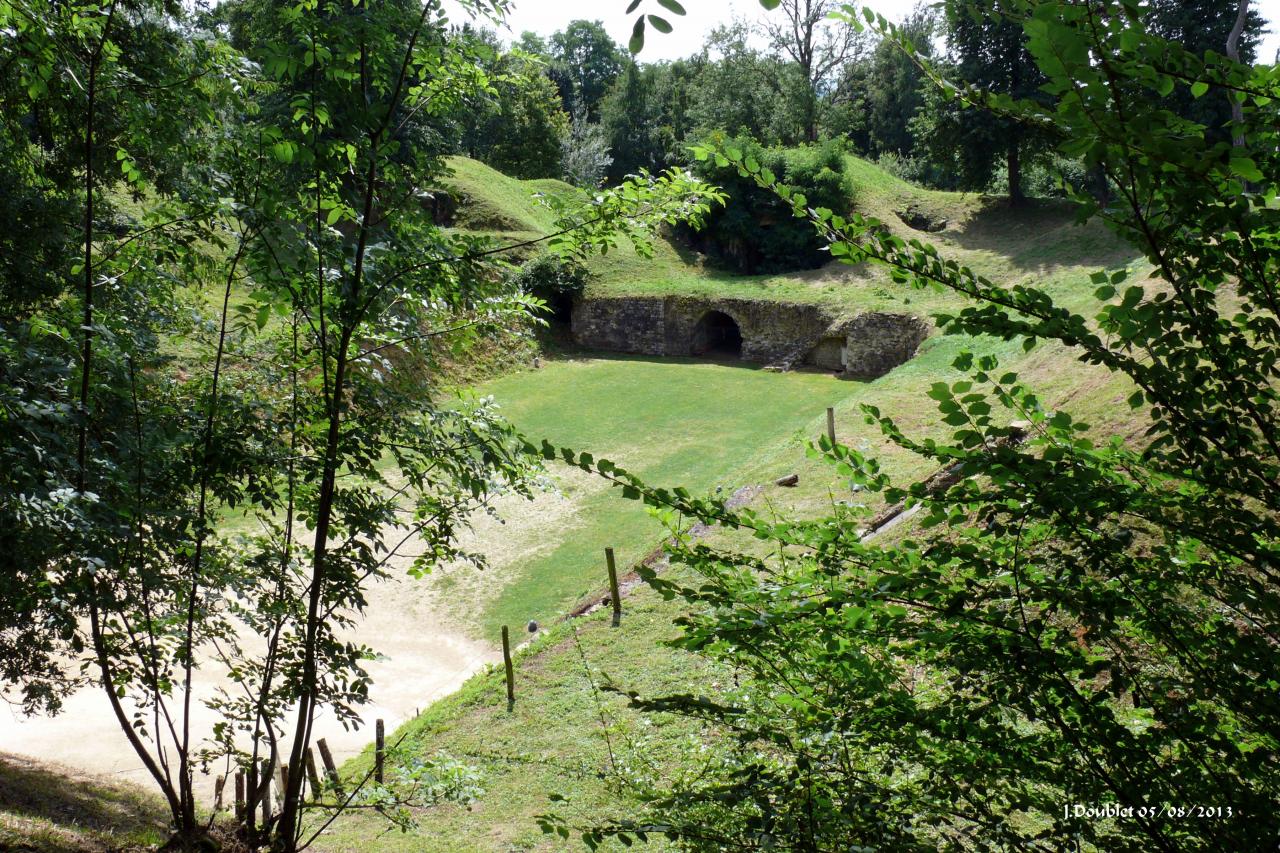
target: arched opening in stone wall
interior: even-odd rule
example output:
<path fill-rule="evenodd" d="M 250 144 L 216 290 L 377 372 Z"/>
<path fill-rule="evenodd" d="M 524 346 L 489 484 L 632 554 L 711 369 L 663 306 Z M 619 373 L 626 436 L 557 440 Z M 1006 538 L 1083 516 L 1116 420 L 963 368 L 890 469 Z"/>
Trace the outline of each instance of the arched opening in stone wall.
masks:
<path fill-rule="evenodd" d="M 694 328 L 691 350 L 694 355 L 703 356 L 740 358 L 742 354 L 742 335 L 737 322 L 730 316 L 720 311 L 708 311 L 699 321 Z"/>
<path fill-rule="evenodd" d="M 803 363 L 807 365 L 812 365 L 822 369 L 837 371 L 843 370 L 845 366 L 845 338 L 836 336 L 830 336 L 820 339 L 810 351 L 804 356 Z"/>
<path fill-rule="evenodd" d="M 555 292 L 547 294 L 537 294 L 545 301 L 545 318 L 550 322 L 568 327 L 572 321 L 573 305 L 573 296 L 562 292 Z"/>

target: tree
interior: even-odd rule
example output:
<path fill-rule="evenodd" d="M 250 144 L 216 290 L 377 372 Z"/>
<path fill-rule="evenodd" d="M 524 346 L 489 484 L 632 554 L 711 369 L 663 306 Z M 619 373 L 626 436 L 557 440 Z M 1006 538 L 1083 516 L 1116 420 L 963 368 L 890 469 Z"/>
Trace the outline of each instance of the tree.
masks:
<path fill-rule="evenodd" d="M 590 122 L 598 122 L 600 105 L 615 79 L 622 72 L 622 53 L 599 21 L 574 20 L 550 39 L 551 54 L 554 60 L 551 70 L 552 78 L 559 88 L 565 111 L 572 114 L 580 104 Z"/>
<path fill-rule="evenodd" d="M 1144 22 L 1152 34 L 1176 43 L 1189 52 L 1201 56 L 1206 50 L 1225 55 L 1228 38 L 1236 22 L 1239 4 L 1222 3 L 1209 0 L 1153 0 L 1145 7 Z M 1249 65 L 1256 58 L 1256 50 L 1266 23 L 1255 9 L 1248 9 L 1239 43 L 1239 61 Z"/>
<path fill-rule="evenodd" d="M 547 39 L 535 32 L 526 30 L 522 32 L 517 40 L 513 43 L 512 47 L 532 56 L 540 57 L 548 61 L 552 59 L 551 49 Z"/>
<path fill-rule="evenodd" d="M 721 502 L 652 487 L 594 458 L 577 460 L 656 508 L 676 532 L 673 559 L 691 575 L 644 573 L 655 589 L 691 603 L 676 645 L 724 661 L 739 685 L 710 697 L 632 697 L 637 706 L 691 714 L 726 733 L 727 749 L 672 786 L 642 789 L 650 808 L 636 820 L 586 830 L 587 840 L 663 833 L 687 849 L 774 848 L 1217 850 L 1266 848 L 1280 831 L 1280 701 L 1277 697 L 1280 528 L 1280 393 L 1276 392 L 1280 338 L 1280 211 L 1274 206 L 1280 151 L 1271 105 L 1280 92 L 1276 70 L 1189 52 L 1146 31 L 1138 3 L 1031 3 L 1015 6 L 1053 105 L 957 90 L 1028 124 L 1053 126 L 1061 153 L 1101 168 L 1118 191 L 1113 205 L 1076 195 L 1082 217 L 1100 217 L 1141 254 L 1153 275 L 1127 267 L 1097 271 L 1093 316 L 1079 314 L 1033 284 L 1002 288 L 919 243 L 887 235 L 874 220 L 814 210 L 752 161 L 721 146 L 700 154 L 724 158 L 785 199 L 824 236 L 836 258 L 884 265 L 900 283 L 950 289 L 969 304 L 936 320 L 947 331 L 1055 344 L 1110 373 L 1148 429 L 1132 441 L 1095 435 L 1066 409 L 1053 410 L 991 355 L 962 354 L 953 365 L 965 378 L 929 389 L 949 436 L 916 440 L 880 410 L 864 409 L 868 423 L 946 474 L 896 487 L 871 457 L 823 438 L 812 452 L 892 505 L 921 507 L 922 525 L 894 546 L 867 536 L 866 515 L 843 505 L 815 520 L 728 509 Z M 1244 144 L 1236 145 L 1169 111 L 1164 98 L 1180 86 L 1199 98 L 1215 87 L 1238 94 Z M 680 536 L 694 519 L 753 539 L 741 552 Z M 1213 820 L 1183 821 L 1181 803 L 1202 803 Z M 1063 804 L 1112 805 L 1105 821 Z M 873 17 L 879 32 L 894 38 L 894 27 Z M 566 829 L 563 818 L 547 817 L 545 827 Z"/>
<path fill-rule="evenodd" d="M 863 41 L 858 30 L 830 21 L 831 14 L 841 7 L 837 0 L 780 0 L 781 20 L 771 16 L 765 17 L 763 26 L 772 48 L 788 57 L 798 67 L 803 83 L 802 117 L 805 140 L 812 142 L 818 139 L 819 100 L 832 84 L 836 73 L 863 48 Z"/>
<path fill-rule="evenodd" d="M 666 153 L 662 143 L 655 99 L 655 75 L 651 66 L 644 68 L 629 60 L 601 108 L 601 128 L 608 145 L 612 160 L 609 172 L 611 178 L 632 173 L 643 167 L 648 168 L 660 167 Z"/>
<path fill-rule="evenodd" d="M 525 57 L 509 54 L 504 58 L 510 69 L 496 84 L 498 110 L 488 123 L 483 136 L 490 143 L 486 161 L 495 168 L 514 177 L 525 179 L 555 177 L 560 163 L 561 143 L 569 129 L 569 118 L 561 108 L 561 103 L 554 85 L 539 66 L 534 65 Z"/>
<path fill-rule="evenodd" d="M 192 608 L 191 586 L 223 571 L 200 560 L 204 504 L 195 497 L 197 479 L 203 492 L 215 477 L 203 415 L 208 407 L 208 374 L 175 382 L 164 340 L 188 332 L 179 282 L 192 281 L 206 268 L 199 242 L 223 247 L 222 177 L 206 153 L 236 101 L 234 86 L 242 78 L 233 53 L 215 39 L 186 38 L 191 22 L 164 4 L 103 2 L 72 7 L 35 0 L 0 5 L 5 60 L 2 156 L 12 199 L 24 212 L 8 231 L 28 269 L 6 268 L 0 281 L 0 418 L 6 427 L 0 435 L 0 540 L 6 545 L 1 627 L 6 646 L 4 677 L 22 690 L 26 709 L 56 709 L 59 696 L 86 683 L 100 685 L 119 724 L 166 800 L 179 844 L 192 844 L 200 835 L 192 787 L 194 755 L 185 748 L 190 690 L 168 705 L 156 699 L 191 683 L 193 644 L 222 631 L 220 618 Z M 146 190 L 155 195 L 144 211 L 129 210 L 123 201 Z"/>
<path fill-rule="evenodd" d="M 552 177 L 559 175 L 561 141 L 568 130 L 568 116 L 562 111 L 558 92 L 546 73 L 546 66 L 541 58 L 518 49 L 502 52 L 490 30 L 477 37 L 465 31 L 457 36 L 487 75 L 488 85 L 462 101 L 455 120 L 459 128 L 457 149 L 514 177 L 525 179 Z"/>
<path fill-rule="evenodd" d="M 753 180 L 738 175 L 736 167 L 714 160 L 695 163 L 695 170 L 708 181 L 722 187 L 726 197 L 725 206 L 710 213 L 698 229 L 688 231 L 686 236 L 716 264 L 744 274 L 778 273 L 819 267 L 831 260 L 823 242 L 808 224 L 788 215 L 788 206 L 771 192 L 758 187 Z M 727 139 L 723 146 L 758 164 L 806 198 L 810 206 L 838 211 L 848 210 L 852 203 L 852 190 L 845 172 L 846 150 L 838 141 L 792 149 L 766 148 L 749 139 Z"/>
<path fill-rule="evenodd" d="M 889 152 L 901 156 L 911 156 L 917 147 L 912 123 L 924 105 L 925 94 L 922 90 L 929 82 L 919 66 L 892 41 L 881 38 L 867 56 L 848 62 L 843 68 L 833 96 L 834 102 L 832 128 L 850 133 L 861 150 L 872 158 Z M 901 25 L 901 34 L 913 44 L 921 57 L 932 58 L 932 43 L 938 23 L 932 9 L 918 6 Z"/>
<path fill-rule="evenodd" d="M 733 136 L 748 135 L 766 144 L 794 144 L 804 137 L 804 100 L 803 81 L 794 66 L 762 52 L 751 45 L 751 28 L 741 20 L 715 28 L 708 35 L 697 61 L 700 67 L 692 89 L 689 116 L 695 135 L 721 131 Z"/>
<path fill-rule="evenodd" d="M 600 186 L 612 162 L 605 132 L 599 124 L 593 124 L 588 121 L 584 107 L 578 106 L 575 110 L 568 133 L 563 140 L 561 150 L 561 172 L 563 179 L 577 187 L 592 189 Z"/>
<path fill-rule="evenodd" d="M 1022 172 L 1025 159 L 1045 149 L 1045 135 L 993 112 L 940 96 L 932 91 L 915 127 L 930 157 L 951 167 L 959 177 L 959 188 L 985 190 L 1002 160 L 1012 206 L 1024 202 Z M 1016 98 L 1037 97 L 1044 78 L 1026 48 L 1024 31 L 1010 11 L 1017 6 L 1000 0 L 986 0 L 976 3 L 965 0 L 952 0 L 946 4 L 946 39 L 955 79 L 967 85 Z"/>
<path fill-rule="evenodd" d="M 310 3 L 284 7 L 252 0 L 220 9 L 243 52 L 157 7 L 104 3 L 70 7 L 33 0 L 0 5 L 6 71 L 0 152 L 18 203 L 39 215 L 12 222 L 15 246 L 31 245 L 44 270 L 0 280 L 0 541 L 12 547 L 0 577 L 0 641 L 6 645 L 3 674 L 32 708 L 48 707 L 86 678 L 101 687 L 123 732 L 171 808 L 175 850 L 208 846 L 193 790 L 197 771 L 216 763 L 249 779 L 240 837 L 249 847 L 291 851 L 305 845 L 303 807 L 330 812 L 356 805 L 387 812 L 416 804 L 414 779 L 359 784 L 342 800 L 301 801 L 302 761 L 320 707 L 353 724 L 367 695 L 370 650 L 342 635 L 391 557 L 415 536 L 422 546 L 414 570 L 462 557 L 456 533 L 498 490 L 522 492 L 530 460 L 508 426 L 486 405 L 460 407 L 433 394 L 435 353 L 527 317 L 537 305 L 492 263 L 513 246 L 439 229 L 418 198 L 444 174 L 442 129 L 460 102 L 488 85 L 482 68 L 448 39 L 436 8 L 410 2 Z M 716 193 L 674 172 L 586 198 L 548 199 L 558 228 L 538 243 L 576 257 L 629 236 L 642 252 L 657 224 L 700 216 Z M 213 732 L 202 732 L 192 720 L 194 674 L 211 661 L 226 666 L 231 684 L 209 703 L 221 716 Z M 276 813 L 259 822 L 256 815 L 277 761 L 294 768 Z M 259 522 L 252 536 L 224 529 L 233 510 Z"/>
<path fill-rule="evenodd" d="M 1233 4 L 1208 0 L 1188 0 L 1184 2 L 1169 0 L 1153 0 L 1148 6 L 1144 16 L 1146 25 L 1153 34 L 1177 43 L 1190 52 L 1202 56 L 1206 50 L 1229 56 L 1228 42 L 1242 5 L 1246 8 L 1233 59 L 1248 64 L 1254 61 L 1265 22 L 1255 9 L 1247 8 L 1248 4 Z M 1220 133 L 1231 117 L 1231 108 L 1224 92 L 1213 98 L 1193 98 L 1183 89 L 1170 94 L 1172 109 L 1208 128 L 1211 133 Z"/>
<path fill-rule="evenodd" d="M 609 170 L 609 179 L 616 181 L 643 168 L 656 172 L 682 162 L 686 156 L 682 147 L 691 130 L 690 106 L 701 65 L 685 61 L 641 65 L 629 62 L 601 106 L 601 122 L 613 160 Z"/>

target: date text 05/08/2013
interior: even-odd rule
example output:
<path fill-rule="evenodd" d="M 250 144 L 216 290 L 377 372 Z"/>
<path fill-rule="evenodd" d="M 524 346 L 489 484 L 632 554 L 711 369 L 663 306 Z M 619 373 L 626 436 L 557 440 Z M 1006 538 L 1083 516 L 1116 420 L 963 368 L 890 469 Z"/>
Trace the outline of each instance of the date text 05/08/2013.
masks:
<path fill-rule="evenodd" d="M 1159 805 L 1124 805 L 1113 803 L 1095 805 L 1069 804 L 1063 806 L 1063 819 L 1073 818 L 1091 820 L 1115 818 L 1136 818 L 1211 819 L 1230 818 L 1235 816 L 1235 810 L 1232 806 L 1178 805 L 1165 804 Z"/>

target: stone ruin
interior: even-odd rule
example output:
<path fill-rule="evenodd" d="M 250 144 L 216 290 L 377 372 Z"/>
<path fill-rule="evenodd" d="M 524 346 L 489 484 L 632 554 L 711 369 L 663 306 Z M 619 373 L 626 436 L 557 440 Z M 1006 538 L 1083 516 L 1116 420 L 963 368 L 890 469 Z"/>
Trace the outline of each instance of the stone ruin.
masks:
<path fill-rule="evenodd" d="M 929 323 L 913 315 L 870 311 L 853 317 L 836 317 L 821 305 L 742 299 L 669 296 L 657 297 L 580 298 L 574 303 L 571 320 L 572 339 L 583 348 L 657 356 L 706 356 L 764 365 L 766 369 L 787 370 L 808 364 L 850 378 L 876 378 L 910 359 L 929 332 Z"/>

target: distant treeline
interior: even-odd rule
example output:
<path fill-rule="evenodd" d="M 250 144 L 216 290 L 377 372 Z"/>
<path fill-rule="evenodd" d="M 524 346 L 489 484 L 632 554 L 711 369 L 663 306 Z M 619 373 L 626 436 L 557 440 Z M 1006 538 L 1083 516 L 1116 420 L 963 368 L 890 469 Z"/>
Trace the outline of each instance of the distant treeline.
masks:
<path fill-rule="evenodd" d="M 528 31 L 507 46 L 490 30 L 457 27 L 450 36 L 470 46 L 493 77 L 493 87 L 457 115 L 453 149 L 521 178 L 562 177 L 583 186 L 616 181 L 643 168 L 652 171 L 689 163 L 688 146 L 717 131 L 777 148 L 842 138 L 856 154 L 878 161 L 900 177 L 938 189 L 992 191 L 1013 199 L 1057 194 L 1060 180 L 1102 192 L 1105 188 L 1080 165 L 1052 152 L 1052 141 L 982 109 L 960 109 L 899 46 L 826 19 L 839 3 L 825 2 L 784 3 L 758 27 L 738 19 L 712 30 L 698 54 L 677 61 L 637 62 L 596 22 L 576 20 L 547 39 Z M 902 32 L 941 76 L 1022 98 L 1042 98 L 1043 75 L 1028 54 L 1021 22 L 990 14 L 975 15 L 963 0 L 950 0 L 940 9 L 922 3 L 899 24 Z M 1155 0 L 1147 5 L 1148 29 L 1197 53 L 1223 50 L 1236 16 L 1235 5 L 1205 0 Z M 1225 99 L 1195 99 L 1180 91 L 1167 96 L 1170 109 L 1213 130 L 1231 119 Z M 1238 43 L 1241 60 L 1252 63 L 1265 22 L 1252 12 Z"/>

